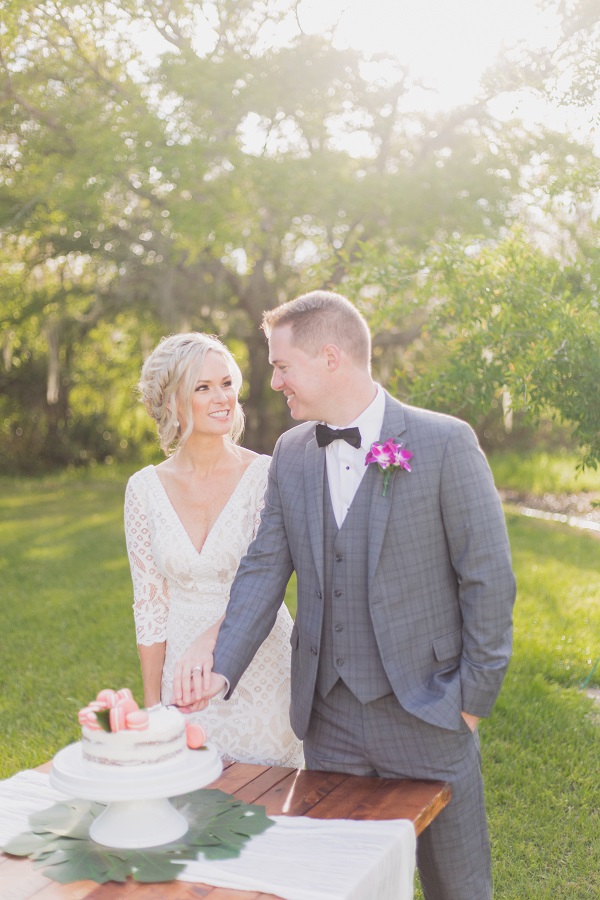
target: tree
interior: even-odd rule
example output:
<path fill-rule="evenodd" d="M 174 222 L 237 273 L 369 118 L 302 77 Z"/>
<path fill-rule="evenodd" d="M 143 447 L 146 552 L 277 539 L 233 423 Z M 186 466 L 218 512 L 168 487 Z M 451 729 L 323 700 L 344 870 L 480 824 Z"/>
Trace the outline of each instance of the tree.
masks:
<path fill-rule="evenodd" d="M 416 323 L 411 340 L 401 347 L 393 346 L 378 364 L 396 367 L 393 379 L 398 392 L 410 402 L 458 415 L 478 426 L 495 410 L 506 419 L 518 412 L 533 426 L 545 415 L 552 415 L 570 426 L 582 452 L 582 464 L 595 467 L 600 459 L 600 408 L 596 400 L 600 363 L 600 328 L 597 290 L 598 262 L 591 266 L 583 257 L 568 266 L 536 247 L 520 228 L 500 242 L 465 240 L 430 245 L 426 253 L 398 260 L 369 249 L 348 276 L 346 288 L 362 297 L 362 307 L 376 330 L 393 330 L 397 320 Z"/>
<path fill-rule="evenodd" d="M 405 108 L 409 74 L 388 59 L 366 62 L 355 52 L 334 50 L 328 37 L 302 33 L 291 0 L 288 6 L 266 0 L 128 0 L 117 5 L 103 0 L 7 0 L 0 35 L 0 231 L 5 269 L 19 274 L 0 301 L 0 326 L 13 387 L 28 371 L 38 413 L 35 452 L 48 460 L 113 455 L 139 431 L 133 412 L 114 422 L 115 409 L 129 410 L 127 401 L 106 406 L 107 386 L 129 400 L 143 354 L 162 333 L 191 328 L 219 333 L 239 355 L 247 376 L 247 444 L 267 452 L 287 422 L 282 406 L 271 398 L 265 341 L 259 329 L 263 311 L 303 290 L 325 283 L 338 286 L 363 246 L 380 241 L 390 252 L 423 250 L 429 241 L 459 234 L 493 235 L 516 217 L 525 168 L 543 141 L 517 123 L 503 127 L 491 117 L 484 97 L 474 105 L 436 118 Z M 110 372 L 98 364 L 110 334 L 122 334 L 130 355 Z M 3 420 L 11 441 L 25 420 L 23 403 L 17 399 Z M 73 386 L 98 382 L 98 407 L 93 416 L 89 402 L 74 410 L 82 391 Z M 92 442 L 102 416 L 111 439 Z M 562 147 L 547 162 L 559 166 Z"/>

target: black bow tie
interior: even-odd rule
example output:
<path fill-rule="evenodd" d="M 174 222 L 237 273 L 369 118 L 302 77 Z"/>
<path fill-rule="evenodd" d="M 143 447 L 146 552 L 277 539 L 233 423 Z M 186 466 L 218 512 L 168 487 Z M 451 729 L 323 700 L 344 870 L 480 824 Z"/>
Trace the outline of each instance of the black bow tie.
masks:
<path fill-rule="evenodd" d="M 324 447 L 328 445 L 333 441 L 337 439 L 343 439 L 356 449 L 360 448 L 361 444 L 361 435 L 358 427 L 354 427 L 343 429 L 333 429 L 324 424 L 316 424 L 316 439 L 319 447 Z"/>

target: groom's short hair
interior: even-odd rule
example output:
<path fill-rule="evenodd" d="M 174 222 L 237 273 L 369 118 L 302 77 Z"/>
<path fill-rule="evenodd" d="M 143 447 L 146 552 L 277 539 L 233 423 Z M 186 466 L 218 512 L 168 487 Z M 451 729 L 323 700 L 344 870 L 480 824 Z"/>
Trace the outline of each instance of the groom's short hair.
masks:
<path fill-rule="evenodd" d="M 357 363 L 369 367 L 371 356 L 371 335 L 365 319 L 347 298 L 337 293 L 321 290 L 317 290 L 305 294 L 265 312 L 263 316 L 262 327 L 268 338 L 275 327 L 290 326 L 293 344 L 310 354 L 316 355 L 327 343 L 335 343 Z"/>

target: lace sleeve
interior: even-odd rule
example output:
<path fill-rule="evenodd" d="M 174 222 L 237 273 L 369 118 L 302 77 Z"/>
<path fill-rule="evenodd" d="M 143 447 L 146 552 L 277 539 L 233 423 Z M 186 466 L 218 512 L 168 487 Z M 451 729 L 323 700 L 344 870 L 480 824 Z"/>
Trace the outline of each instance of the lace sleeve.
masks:
<path fill-rule="evenodd" d="M 134 598 L 133 606 L 137 643 L 146 646 L 166 640 L 166 627 L 169 605 L 169 590 L 167 581 L 158 570 L 154 561 L 152 546 L 152 538 L 147 511 L 143 498 L 135 489 L 130 481 L 126 488 L 124 517 L 126 542 L 132 578 Z"/>

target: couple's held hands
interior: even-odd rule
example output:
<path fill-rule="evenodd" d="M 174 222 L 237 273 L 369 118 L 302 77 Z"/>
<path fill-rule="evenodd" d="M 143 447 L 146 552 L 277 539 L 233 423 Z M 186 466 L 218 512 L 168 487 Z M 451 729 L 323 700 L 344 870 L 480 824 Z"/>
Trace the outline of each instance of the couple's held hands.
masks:
<path fill-rule="evenodd" d="M 212 684 L 213 651 L 216 643 L 216 638 L 212 635 L 204 633 L 195 640 L 175 665 L 173 680 L 173 703 L 184 710 L 193 706 L 193 712 L 206 708 Z"/>
<path fill-rule="evenodd" d="M 210 671 L 209 678 L 208 687 L 204 687 L 205 684 L 204 673 L 202 677 L 202 696 L 186 704 L 176 704 L 182 713 L 187 713 L 199 712 L 206 709 L 211 699 L 219 695 L 224 693 L 227 686 L 227 682 L 224 676 L 218 674 Z"/>

